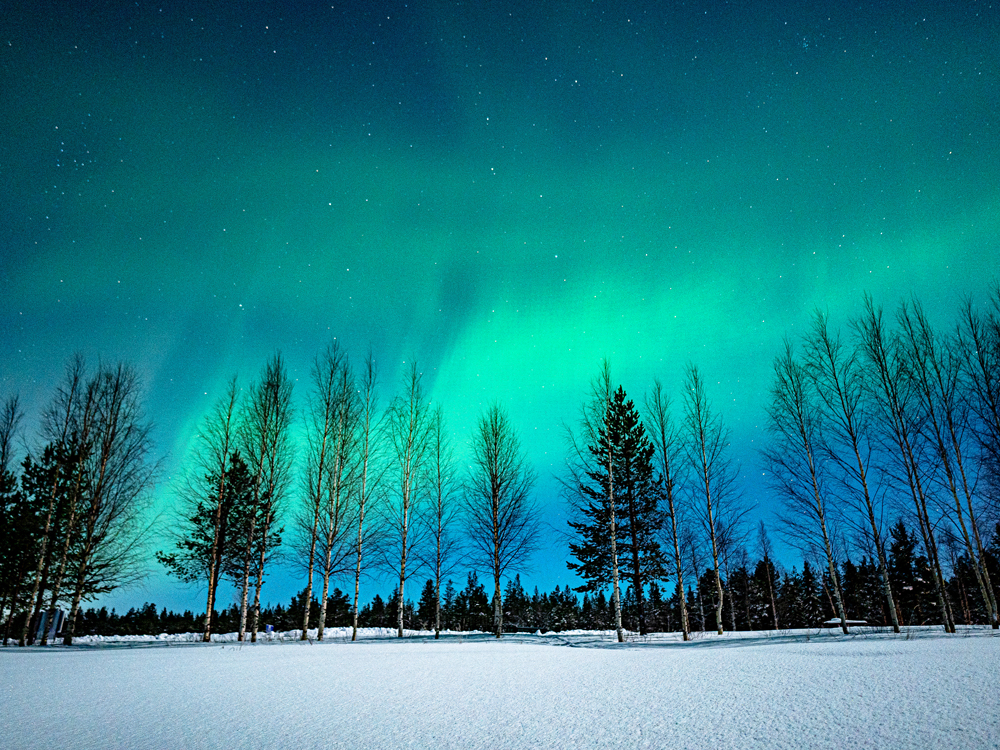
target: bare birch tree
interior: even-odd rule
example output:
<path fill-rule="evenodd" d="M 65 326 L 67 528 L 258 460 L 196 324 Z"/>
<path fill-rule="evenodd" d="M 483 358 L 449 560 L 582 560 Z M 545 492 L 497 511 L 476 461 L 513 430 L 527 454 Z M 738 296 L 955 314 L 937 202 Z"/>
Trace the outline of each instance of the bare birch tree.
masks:
<path fill-rule="evenodd" d="M 424 483 L 428 491 L 427 522 L 431 544 L 426 546 L 424 564 L 433 571 L 435 598 L 435 639 L 440 638 L 441 622 L 441 588 L 443 580 L 456 570 L 460 557 L 459 537 L 456 532 L 459 507 L 457 495 L 457 481 L 453 448 L 445 430 L 443 411 L 439 405 L 432 411 L 430 419 L 429 452 Z"/>
<path fill-rule="evenodd" d="M 419 512 L 420 496 L 418 489 L 423 463 L 428 450 L 429 408 L 421 383 L 421 376 L 414 361 L 407 374 L 402 393 L 394 398 L 388 413 L 388 435 L 392 453 L 392 472 L 395 485 L 388 496 L 385 505 L 386 530 L 388 535 L 383 556 L 385 563 L 398 577 L 397 600 L 397 636 L 403 638 L 405 597 L 404 592 L 406 580 L 414 575 L 414 550 L 418 548 L 425 530 L 419 524 L 420 516 Z"/>
<path fill-rule="evenodd" d="M 704 382 L 695 366 L 689 363 L 685 375 L 685 411 L 686 449 L 689 463 L 697 477 L 698 488 L 697 493 L 701 501 L 703 522 L 710 542 L 716 588 L 716 621 L 718 634 L 723 635 L 723 598 L 724 594 L 720 569 L 718 530 L 718 517 L 721 503 L 731 495 L 734 489 L 734 474 L 732 462 L 728 455 L 729 441 L 728 433 L 724 428 L 720 416 L 712 411 L 705 391 Z"/>
<path fill-rule="evenodd" d="M 84 598 L 108 592 L 141 576 L 142 546 L 149 527 L 142 524 L 156 469 L 149 461 L 151 425 L 145 420 L 139 399 L 141 388 L 138 376 L 132 367 L 120 363 L 117 367 L 101 366 L 93 379 L 95 411 L 92 449 L 87 453 L 86 482 L 81 501 L 79 536 L 73 550 L 73 590 L 71 607 L 64 636 L 64 645 L 72 645 L 80 605 Z"/>
<path fill-rule="evenodd" d="M 377 369 L 373 354 L 369 351 L 361 378 L 359 389 L 359 403 L 358 434 L 355 441 L 357 447 L 356 492 L 353 496 L 355 505 L 353 514 L 357 525 L 357 535 L 355 549 L 354 591 L 352 621 L 352 641 L 357 640 L 360 582 L 362 572 L 363 556 L 369 544 L 377 535 L 377 528 L 373 534 L 372 523 L 367 520 L 375 494 L 382 478 L 382 471 L 376 465 L 381 423 L 378 413 Z"/>
<path fill-rule="evenodd" d="M 935 528 L 936 524 L 929 511 L 928 481 L 934 470 L 930 465 L 938 462 L 922 433 L 919 415 L 919 396 L 899 337 L 886 331 L 882 312 L 866 294 L 863 314 L 853 325 L 863 363 L 868 372 L 868 379 L 884 443 L 885 469 L 888 475 L 911 499 L 933 580 L 939 610 L 945 632 L 955 633 L 954 621 L 945 588 L 945 579 L 940 560 Z"/>
<path fill-rule="evenodd" d="M 940 342 L 918 302 L 901 305 L 897 318 L 924 413 L 924 432 L 930 441 L 940 462 L 939 483 L 951 501 L 954 512 L 951 518 L 965 544 L 981 593 L 989 622 L 996 629 L 999 625 L 995 596 L 986 562 L 986 554 L 979 528 L 975 468 L 966 458 L 972 437 L 969 427 L 969 401 L 961 391 L 963 364 L 954 342 Z"/>
<path fill-rule="evenodd" d="M 784 538 L 808 558 L 819 557 L 825 560 L 832 585 L 835 609 L 844 633 L 849 633 L 829 519 L 827 477 L 824 455 L 816 447 L 822 441 L 823 417 L 804 366 L 795 357 L 791 343 L 786 340 L 783 354 L 775 359 L 773 381 L 768 408 L 768 428 L 773 441 L 762 453 L 771 473 L 771 484 L 783 500 L 783 512 L 780 518 Z"/>
<path fill-rule="evenodd" d="M 498 404 L 493 403 L 479 419 L 472 438 L 472 462 L 464 493 L 466 535 L 470 549 L 470 562 L 485 566 L 492 572 L 494 585 L 493 608 L 494 637 L 501 638 L 503 630 L 501 579 L 510 571 L 524 565 L 535 549 L 538 533 L 538 514 L 530 494 L 535 480 L 535 474 L 524 458 L 517 435 L 506 413 Z"/>
<path fill-rule="evenodd" d="M 645 402 L 650 438 L 654 445 L 670 522 L 672 548 L 675 566 L 682 635 L 684 641 L 690 640 L 690 631 L 684 586 L 683 566 L 679 529 L 681 525 L 680 512 L 680 489 L 682 473 L 682 437 L 670 414 L 671 406 L 659 380 L 654 380 L 653 388 Z"/>
<path fill-rule="evenodd" d="M 208 574 L 208 589 L 203 641 L 210 642 L 212 621 L 217 590 L 223 567 L 223 555 L 228 542 L 227 532 L 229 525 L 227 495 L 227 465 L 234 451 L 237 438 L 238 420 L 237 410 L 239 394 L 237 377 L 233 376 L 228 382 L 224 396 L 215 406 L 212 414 L 199 437 L 203 450 L 202 470 L 208 475 L 218 477 L 211 505 L 212 521 L 212 541 Z"/>
<path fill-rule="evenodd" d="M 812 329 L 806 339 L 806 366 L 823 412 L 825 429 L 822 448 L 836 470 L 836 480 L 845 490 L 845 498 L 853 507 L 856 514 L 846 513 L 842 516 L 873 549 L 882 583 L 883 594 L 894 632 L 899 632 L 899 623 L 885 555 L 884 516 L 884 495 L 871 468 L 873 453 L 873 433 L 864 371 L 856 354 L 843 345 L 839 337 L 830 332 L 828 317 L 818 310 L 814 316 Z"/>
<path fill-rule="evenodd" d="M 292 384 L 287 375 L 281 355 L 276 353 L 266 364 L 260 380 L 252 385 L 248 393 L 241 430 L 242 451 L 252 478 L 254 521 L 250 523 L 249 548 L 256 546 L 253 572 L 256 576 L 251 625 L 251 641 L 255 643 L 259 625 L 260 597 L 267 558 L 274 548 L 274 542 L 271 538 L 289 483 L 293 455 L 289 432 L 292 418 L 291 394 Z M 244 638 L 247 610 L 246 602 L 248 582 L 244 582 L 240 638 Z M 249 578 L 251 570 L 248 566 L 246 573 Z"/>
<path fill-rule="evenodd" d="M 317 638 L 322 641 L 324 635 L 330 578 L 345 571 L 345 562 L 353 550 L 349 537 L 348 506 L 350 463 L 357 412 L 357 396 L 353 377 L 347 357 L 335 340 L 315 359 L 312 372 L 313 391 L 309 398 L 306 432 L 307 451 L 305 472 L 306 514 L 302 520 L 307 544 L 307 584 L 304 600 L 302 639 L 306 639 L 312 600 L 313 578 L 318 545 L 322 589 Z"/>
<path fill-rule="evenodd" d="M 78 398 L 72 419 L 73 425 L 68 449 L 64 453 L 64 458 L 67 462 L 69 480 L 61 539 L 49 540 L 60 544 L 59 560 L 50 584 L 49 610 L 55 610 L 62 594 L 62 587 L 71 561 L 70 554 L 76 542 L 81 498 L 87 481 L 87 458 L 93 447 L 92 434 L 95 426 L 99 389 L 94 378 L 82 389 L 82 397 Z M 59 398 L 68 401 L 74 379 L 78 388 L 85 370 L 82 358 L 74 358 L 72 373 L 68 373 L 64 391 Z M 57 407 L 45 415 L 43 423 L 52 435 L 52 425 L 57 423 L 53 417 L 62 411 Z M 42 645 L 46 645 L 49 633 L 48 628 L 42 634 Z"/>
<path fill-rule="evenodd" d="M 50 609 L 55 607 L 67 556 L 61 556 L 56 573 L 60 585 L 50 584 L 50 571 L 58 535 L 62 532 L 64 553 L 69 551 L 75 528 L 75 506 L 82 479 L 82 461 L 88 448 L 89 430 L 92 421 L 95 390 L 87 385 L 84 359 L 76 354 L 67 366 L 63 381 L 57 389 L 55 399 L 44 412 L 42 423 L 42 436 L 47 448 L 43 452 L 43 464 L 47 450 L 52 469 L 47 489 L 48 501 L 44 514 L 29 602 L 33 603 L 30 616 L 26 618 L 20 640 L 20 646 L 30 642 L 28 629 L 41 610 L 47 584 L 57 593 L 50 601 Z M 44 629 L 42 645 L 47 645 L 48 629 Z"/>
<path fill-rule="evenodd" d="M 965 387 L 969 404 L 973 417 L 973 429 L 978 445 L 978 459 L 986 473 L 989 484 L 988 490 L 993 494 L 994 514 L 1000 493 L 1000 282 L 995 282 L 991 292 L 991 309 L 985 314 L 973 307 L 971 301 L 965 302 L 961 310 L 959 332 L 957 340 L 963 360 L 968 364 L 965 370 Z"/>
<path fill-rule="evenodd" d="M 303 620 L 300 639 L 307 640 L 313 594 L 313 579 L 320 521 L 324 505 L 324 487 L 333 426 L 335 419 L 335 389 L 336 376 L 343 358 L 338 342 L 333 341 L 314 360 L 311 373 L 313 390 L 307 397 L 307 403 L 305 435 L 306 451 L 304 473 L 304 511 L 300 520 L 300 525 L 306 545 L 306 558 L 307 582 L 304 595 Z"/>

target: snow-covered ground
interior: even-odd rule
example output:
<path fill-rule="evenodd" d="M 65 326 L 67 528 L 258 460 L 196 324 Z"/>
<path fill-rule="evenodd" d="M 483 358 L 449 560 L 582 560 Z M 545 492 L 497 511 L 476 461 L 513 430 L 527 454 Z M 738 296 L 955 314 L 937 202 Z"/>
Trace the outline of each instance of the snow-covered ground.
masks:
<path fill-rule="evenodd" d="M 92 640 L 84 647 L 0 649 L 0 748 L 24 748 L 586 748 L 846 748 L 983 749 L 1000 747 L 1000 692 L 995 681 L 1000 660 L 1000 638 L 981 628 L 946 637 L 937 630 L 914 629 L 901 636 L 861 629 L 847 638 L 832 630 L 702 636 L 685 645 L 673 635 L 656 635 L 619 645 L 606 633 L 586 632 L 507 636 L 500 643 L 486 635 L 451 634 L 439 641 L 417 633 L 401 641 L 367 630 L 357 644 L 346 641 L 341 633 L 324 643 L 274 639 L 256 644 L 193 644 L 176 637 L 112 642 Z"/>

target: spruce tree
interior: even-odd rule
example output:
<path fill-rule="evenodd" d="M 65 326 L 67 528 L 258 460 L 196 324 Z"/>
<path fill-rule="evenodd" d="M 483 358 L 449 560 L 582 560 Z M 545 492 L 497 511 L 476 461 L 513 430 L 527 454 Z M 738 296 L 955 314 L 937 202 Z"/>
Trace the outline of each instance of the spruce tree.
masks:
<path fill-rule="evenodd" d="M 759 560 L 754 572 L 752 586 L 755 595 L 754 608 L 756 619 L 751 629 L 777 629 L 777 619 L 773 610 L 775 603 L 771 595 L 774 589 L 780 586 L 780 577 L 773 564 L 770 560 Z"/>
<path fill-rule="evenodd" d="M 890 579 L 896 598 L 897 616 L 901 624 L 914 624 L 923 619 L 917 614 L 920 608 L 915 585 L 917 575 L 915 567 L 916 559 L 916 539 L 909 534 L 901 518 L 890 530 L 892 541 L 890 547 L 888 566 Z"/>
<path fill-rule="evenodd" d="M 417 607 L 417 616 L 422 630 L 433 630 L 436 621 L 437 603 L 436 588 L 432 579 L 428 579 L 423 587 Z"/>
<path fill-rule="evenodd" d="M 650 581 L 666 578 L 667 559 L 656 537 L 663 520 L 658 504 L 661 493 L 661 481 L 654 478 L 652 462 L 654 451 L 634 404 L 619 386 L 609 403 L 597 445 L 588 446 L 592 460 L 587 475 L 590 481 L 581 487 L 587 501 L 580 506 L 581 519 L 569 522 L 579 541 L 570 544 L 570 551 L 578 562 L 567 562 L 568 567 L 587 581 L 575 590 L 582 592 L 596 592 L 609 585 L 612 567 L 609 534 L 611 511 L 607 497 L 608 478 L 607 453 L 611 451 L 616 490 L 615 498 L 616 538 L 623 551 L 625 575 L 630 581 L 639 633 L 647 633 L 644 590 Z"/>
<path fill-rule="evenodd" d="M 815 571 L 808 561 L 804 561 L 801 575 L 800 592 L 802 611 L 802 627 L 820 627 L 826 618 L 824 611 L 822 596 L 822 587 L 816 576 Z"/>
<path fill-rule="evenodd" d="M 528 614 L 528 601 L 518 573 L 513 579 L 509 579 L 503 595 L 504 620 L 517 628 L 525 627 Z"/>
<path fill-rule="evenodd" d="M 7 645 L 11 633 L 15 632 L 14 619 L 18 613 L 30 608 L 30 576 L 36 559 L 40 533 L 38 514 L 25 493 L 19 490 L 15 476 L 12 472 L 0 469 L 0 604 L 8 614 L 3 623 L 3 645 Z"/>
<path fill-rule="evenodd" d="M 239 525 L 245 522 L 250 498 L 250 476 L 245 463 L 237 451 L 230 455 L 224 477 L 211 473 L 205 475 L 199 488 L 204 492 L 194 496 L 185 516 L 180 519 L 173 551 L 168 552 L 159 551 L 155 554 L 157 561 L 164 566 L 169 574 L 188 584 L 205 583 L 211 590 L 210 600 L 214 602 L 220 579 L 226 573 L 235 578 L 238 574 L 240 552 Z M 217 487 L 222 487 L 221 497 L 217 498 L 212 495 Z M 212 623 L 207 621 L 204 632 L 211 633 Z"/>

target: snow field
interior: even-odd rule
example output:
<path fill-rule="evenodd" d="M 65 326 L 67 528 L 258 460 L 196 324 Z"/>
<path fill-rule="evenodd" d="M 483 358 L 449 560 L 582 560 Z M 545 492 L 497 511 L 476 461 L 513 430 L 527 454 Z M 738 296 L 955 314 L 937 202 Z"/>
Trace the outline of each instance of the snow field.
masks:
<path fill-rule="evenodd" d="M 153 648 L 0 649 L 0 746 L 12 748 L 537 748 L 894 748 L 1000 748 L 1000 695 L 994 686 L 1000 643 L 989 631 L 948 638 L 929 631 L 916 638 L 819 636 L 789 633 L 780 638 L 707 636 L 685 645 L 669 637 L 619 645 L 596 633 L 511 637 L 499 642 L 486 636 L 394 640 L 371 638 L 354 643 L 214 644 Z"/>

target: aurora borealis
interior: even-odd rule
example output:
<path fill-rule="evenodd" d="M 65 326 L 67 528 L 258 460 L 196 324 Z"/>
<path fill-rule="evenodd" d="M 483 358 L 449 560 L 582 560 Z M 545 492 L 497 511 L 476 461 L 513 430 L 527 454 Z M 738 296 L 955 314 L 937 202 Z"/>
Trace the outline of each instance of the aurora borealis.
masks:
<path fill-rule="evenodd" d="M 276 349 L 285 356 L 302 404 L 312 357 L 334 336 L 360 361 L 370 345 L 381 365 L 383 402 L 392 396 L 406 361 L 416 357 L 433 399 L 444 407 L 460 456 L 473 418 L 494 398 L 508 408 L 539 477 L 538 498 L 553 528 L 563 523 L 556 481 L 565 450 L 562 424 L 572 421 L 602 357 L 637 402 L 657 375 L 680 403 L 681 370 L 689 359 L 699 366 L 729 427 L 746 497 L 766 519 L 772 508 L 758 457 L 772 357 L 819 306 L 840 326 L 859 310 L 864 291 L 889 308 L 915 294 L 937 323 L 947 324 L 964 294 L 983 299 L 1000 257 L 1000 11 L 992 3 L 708 3 L 639 2 L 491 3 L 55 3 L 4 3 L 0 85 L 0 396 L 19 392 L 30 417 L 37 417 L 70 355 L 136 362 L 144 376 L 164 469 L 155 502 L 166 513 L 196 426 L 234 371 L 247 383 Z M 569 581 L 562 544 L 553 533 L 528 580 L 546 588 Z M 194 606 L 197 599 L 156 573 L 146 597 L 166 606 Z M 302 585 L 291 580 L 268 598 L 282 602 Z"/>

